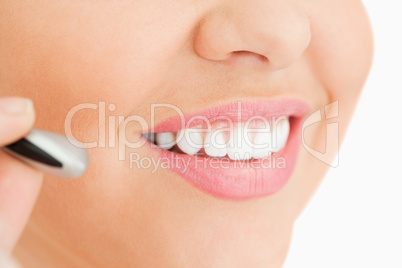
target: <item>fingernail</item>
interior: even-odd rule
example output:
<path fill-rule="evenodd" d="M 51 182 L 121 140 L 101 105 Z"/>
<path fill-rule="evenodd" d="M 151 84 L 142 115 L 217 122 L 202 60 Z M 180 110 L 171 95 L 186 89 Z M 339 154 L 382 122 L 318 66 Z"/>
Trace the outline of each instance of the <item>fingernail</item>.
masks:
<path fill-rule="evenodd" d="M 32 111 L 33 105 L 32 101 L 30 99 L 14 97 L 8 97 L 4 98 L 0 98 L 0 110 L 4 113 L 11 115 L 14 115 L 27 113 Z"/>

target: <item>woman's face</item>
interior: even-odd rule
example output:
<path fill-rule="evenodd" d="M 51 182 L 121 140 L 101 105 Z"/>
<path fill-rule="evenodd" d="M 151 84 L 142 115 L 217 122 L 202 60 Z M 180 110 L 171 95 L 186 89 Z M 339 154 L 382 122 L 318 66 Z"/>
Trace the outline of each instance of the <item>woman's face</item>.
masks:
<path fill-rule="evenodd" d="M 88 144 L 91 162 L 88 170 L 81 179 L 67 180 L 46 175 L 41 193 L 27 228 L 15 252 L 24 261 L 34 263 L 35 258 L 47 259 L 52 264 L 89 264 L 99 267 L 280 267 L 284 260 L 290 241 L 293 223 L 319 184 L 337 151 L 337 141 L 342 140 L 370 67 L 373 50 L 371 30 L 364 8 L 359 0 L 267 0 L 263 1 L 193 0 L 122 0 L 118 1 L 62 0 L 2 0 L 0 12 L 0 81 L 1 95 L 19 95 L 33 99 L 37 114 L 35 127 L 61 133 L 70 130 L 76 139 Z M 290 109 L 301 110 L 289 124 L 295 140 L 284 151 L 295 151 L 296 164 L 289 163 L 283 176 L 265 172 L 258 181 L 269 185 L 257 186 L 253 175 L 243 177 L 244 170 L 237 171 L 247 183 L 240 188 L 234 179 L 227 188 L 213 185 L 213 174 L 221 174 L 221 169 L 211 174 L 208 183 L 197 182 L 168 168 L 145 168 L 132 163 L 132 155 L 157 159 L 161 152 L 149 146 L 118 146 L 123 139 L 135 143 L 147 129 L 134 121 L 126 125 L 117 117 L 134 115 L 143 118 L 150 127 L 152 116 L 156 125 L 170 132 L 168 121 L 178 113 L 165 105 L 170 104 L 187 116 L 211 108 L 215 110 L 240 101 L 248 104 L 250 114 L 263 110 L 265 116 L 272 115 L 271 106 L 285 114 L 291 113 Z M 318 110 L 338 100 L 337 117 L 330 120 L 323 119 L 299 132 L 303 120 Z M 328 122 L 338 122 L 339 136 L 329 135 Z M 151 104 L 163 104 L 165 108 L 158 109 L 152 114 Z M 321 158 L 308 152 L 307 147 L 323 153 Z M 306 146 L 297 148 L 302 132 Z M 296 100 L 296 104 L 282 105 L 282 101 Z M 72 108 L 85 107 L 71 116 Z"/>

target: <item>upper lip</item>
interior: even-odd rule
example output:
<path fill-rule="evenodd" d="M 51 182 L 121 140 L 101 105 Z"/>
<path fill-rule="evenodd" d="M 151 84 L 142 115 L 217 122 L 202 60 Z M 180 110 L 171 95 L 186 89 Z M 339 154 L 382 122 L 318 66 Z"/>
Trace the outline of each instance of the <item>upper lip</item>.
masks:
<path fill-rule="evenodd" d="M 300 117 L 305 115 L 309 111 L 309 107 L 305 102 L 295 99 L 279 99 L 277 100 L 240 101 L 231 102 L 218 106 L 211 107 L 197 112 L 192 112 L 185 114 L 179 110 L 177 115 L 169 118 L 161 123 L 151 127 L 143 132 L 146 133 L 176 132 L 182 129 L 194 127 L 207 121 L 211 123 L 220 119 L 229 119 L 233 122 L 240 122 L 245 121 L 254 116 L 262 116 L 267 118 L 268 120 L 273 117 L 274 118 L 281 116 L 294 117 Z"/>

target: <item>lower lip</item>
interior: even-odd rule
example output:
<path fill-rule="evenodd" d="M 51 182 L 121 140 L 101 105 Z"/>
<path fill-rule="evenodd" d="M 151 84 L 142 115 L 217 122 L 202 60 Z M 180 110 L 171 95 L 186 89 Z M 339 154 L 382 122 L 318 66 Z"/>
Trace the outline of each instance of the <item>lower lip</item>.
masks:
<path fill-rule="evenodd" d="M 206 193 L 219 198 L 234 200 L 243 200 L 270 195 L 276 193 L 284 187 L 291 176 L 295 166 L 300 145 L 300 119 L 290 118 L 291 127 L 288 140 L 284 149 L 277 153 L 263 159 L 254 159 L 247 161 L 234 161 L 200 156 L 196 156 L 176 153 L 162 149 L 148 142 L 146 144 L 152 150 L 157 152 L 166 162 L 168 169 L 178 174 L 192 185 Z"/>

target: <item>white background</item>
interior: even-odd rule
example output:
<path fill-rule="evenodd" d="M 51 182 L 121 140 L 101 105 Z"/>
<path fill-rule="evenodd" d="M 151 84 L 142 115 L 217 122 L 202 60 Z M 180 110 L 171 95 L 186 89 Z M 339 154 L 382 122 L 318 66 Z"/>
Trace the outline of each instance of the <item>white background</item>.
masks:
<path fill-rule="evenodd" d="M 339 155 L 339 166 L 331 169 L 314 197 L 297 222 L 291 247 L 285 268 L 361 268 L 402 268 L 402 262 L 402 94 L 402 2 L 397 0 L 365 0 L 364 3 L 371 18 L 375 36 L 376 50 L 373 68 L 345 140 Z"/>

